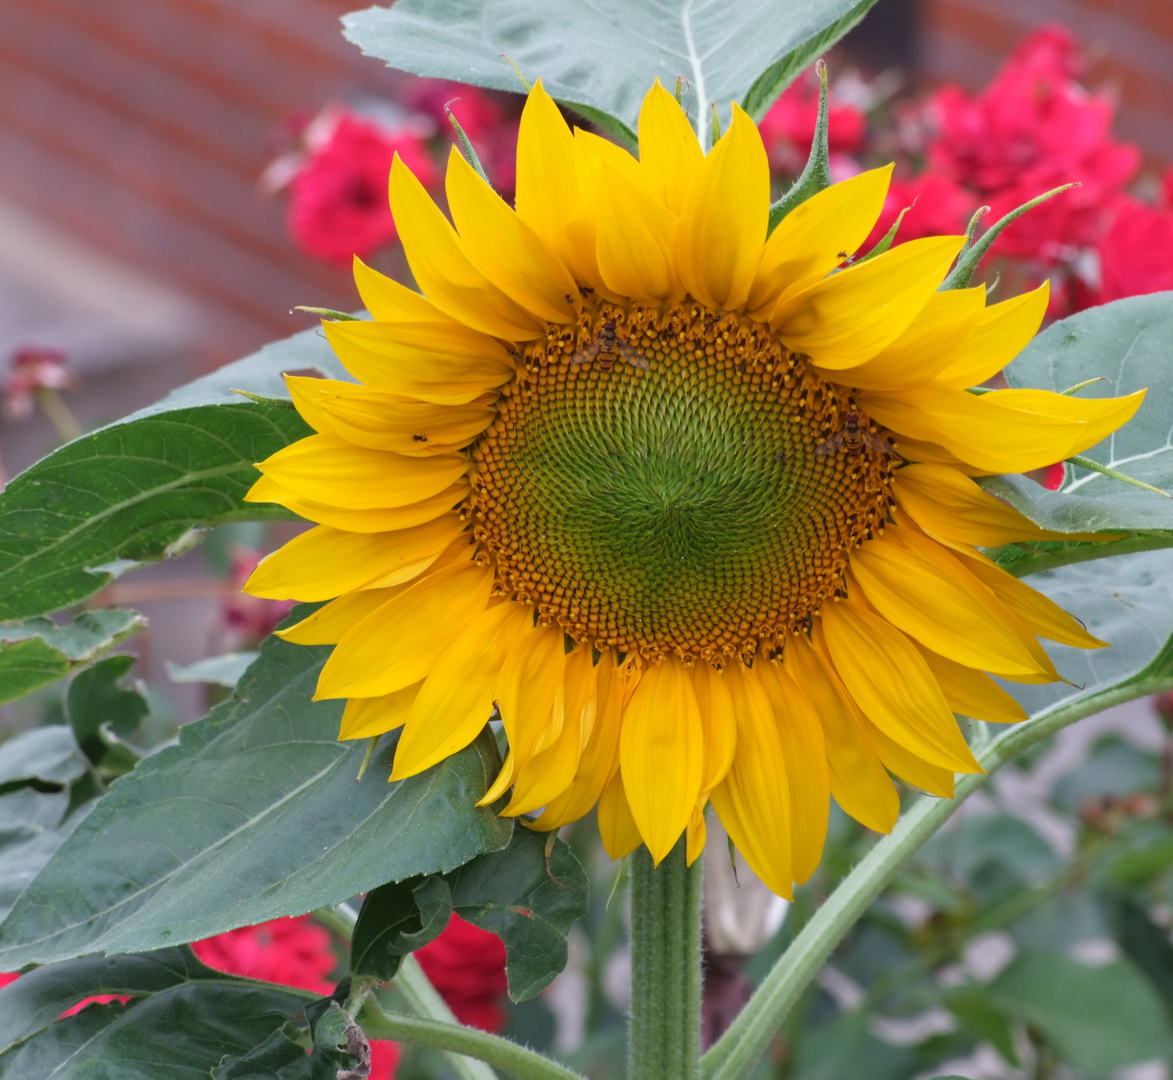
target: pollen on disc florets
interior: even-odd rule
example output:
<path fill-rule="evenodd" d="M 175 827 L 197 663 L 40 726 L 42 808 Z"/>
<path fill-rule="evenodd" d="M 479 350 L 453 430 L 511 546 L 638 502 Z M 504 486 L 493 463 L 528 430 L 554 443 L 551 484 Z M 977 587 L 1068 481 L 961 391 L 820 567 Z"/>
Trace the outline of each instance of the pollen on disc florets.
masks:
<path fill-rule="evenodd" d="M 535 606 L 539 621 L 559 624 L 572 639 L 653 659 L 673 653 L 690 662 L 751 658 L 759 648 L 802 626 L 841 590 L 849 552 L 882 528 L 891 504 L 892 460 L 868 445 L 817 452 L 842 429 L 851 412 L 867 423 L 845 392 L 814 375 L 805 359 L 785 350 L 764 325 L 687 300 L 666 310 L 588 300 L 576 325 L 549 327 L 546 337 L 523 347 L 515 379 L 501 391 L 496 420 L 474 446 L 470 509 L 476 538 L 493 556 L 499 593 Z"/>

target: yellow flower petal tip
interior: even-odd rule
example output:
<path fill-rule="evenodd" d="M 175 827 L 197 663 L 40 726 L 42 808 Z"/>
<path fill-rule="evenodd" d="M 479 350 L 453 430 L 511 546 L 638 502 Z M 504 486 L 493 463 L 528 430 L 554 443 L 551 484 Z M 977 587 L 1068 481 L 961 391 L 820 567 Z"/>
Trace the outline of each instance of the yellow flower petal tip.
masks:
<path fill-rule="evenodd" d="M 290 397 L 315 433 L 266 459 L 248 500 L 280 503 L 315 525 L 259 564 L 245 589 L 256 596 L 330 602 L 281 635 L 293 643 L 333 646 L 316 697 L 347 699 L 340 736 L 358 739 L 401 728 L 391 780 L 413 776 L 463 749 L 498 712 L 509 754 L 479 799 L 552 830 L 597 809 L 603 845 L 617 859 L 644 843 L 658 863 L 685 836 L 690 860 L 704 844 L 708 804 L 754 870 L 784 897 L 819 864 L 831 798 L 871 830 L 890 831 L 900 808 L 890 773 L 942 798 L 952 794 L 955 774 L 982 771 L 958 729 L 957 713 L 1007 724 L 1026 715 L 989 673 L 1028 683 L 1060 678 L 1039 639 L 1087 649 L 1104 646 L 1075 619 L 989 561 L 977 548 L 1049 536 L 979 487 L 972 477 L 1058 461 L 1106 437 L 1133 415 L 1142 398 L 1078 399 L 1024 389 L 969 395 L 966 380 L 988 376 L 1024 346 L 1045 310 L 1046 289 L 987 307 L 980 291 L 936 292 L 963 238 L 926 237 L 851 266 L 882 207 L 892 169 L 878 168 L 826 189 L 790 213 L 767 240 L 770 174 L 760 136 L 742 109 L 707 155 L 671 93 L 656 83 L 642 101 L 638 158 L 593 134 L 570 129 L 539 80 L 525 104 L 519 137 L 516 209 L 503 202 L 458 155 L 448 163 L 446 216 L 398 158 L 389 173 L 389 198 L 418 292 L 355 262 L 355 278 L 372 320 L 324 323 L 326 337 L 357 382 L 290 378 Z"/>

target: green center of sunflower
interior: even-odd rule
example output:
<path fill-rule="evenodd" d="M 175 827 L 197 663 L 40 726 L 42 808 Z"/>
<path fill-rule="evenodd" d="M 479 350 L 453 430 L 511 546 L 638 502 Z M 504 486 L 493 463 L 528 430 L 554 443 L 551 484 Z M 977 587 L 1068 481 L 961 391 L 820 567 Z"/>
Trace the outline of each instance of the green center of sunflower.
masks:
<path fill-rule="evenodd" d="M 869 423 L 841 391 L 813 375 L 803 359 L 784 350 L 763 325 L 688 303 L 665 312 L 600 304 L 591 307 L 574 327 L 551 327 L 545 340 L 527 346 L 517 377 L 500 397 L 498 418 L 474 448 L 472 508 L 475 534 L 493 556 L 501 592 L 536 606 L 540 620 L 556 622 L 575 640 L 652 657 L 674 652 L 686 660 L 743 658 L 807 620 L 841 587 L 848 552 L 882 526 L 890 504 L 892 458 L 864 435 Z"/>

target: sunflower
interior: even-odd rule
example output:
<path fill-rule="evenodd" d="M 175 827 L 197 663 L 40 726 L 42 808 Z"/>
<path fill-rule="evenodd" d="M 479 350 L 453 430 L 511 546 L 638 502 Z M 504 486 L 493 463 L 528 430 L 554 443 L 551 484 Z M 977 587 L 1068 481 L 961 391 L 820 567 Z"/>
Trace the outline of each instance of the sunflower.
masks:
<path fill-rule="evenodd" d="M 1005 724 L 1024 719 L 1022 708 L 992 678 L 1041 683 L 1060 678 L 1038 638 L 1089 649 L 1103 646 L 1057 606 L 996 566 L 978 548 L 1052 536 L 980 488 L 972 477 L 1046 466 L 1097 443 L 1133 415 L 1142 397 L 1090 401 L 1035 390 L 966 391 L 1001 370 L 1040 326 L 1048 288 L 988 306 L 984 288 L 937 291 L 965 238 L 924 238 L 852 263 L 884 203 L 891 168 L 868 171 L 810 197 L 767 235 L 771 178 L 757 128 L 735 104 L 731 125 L 706 156 L 675 99 L 657 83 L 641 106 L 638 159 L 595 134 L 570 128 L 539 84 L 526 102 L 518 145 L 516 210 L 503 202 L 454 149 L 445 179 L 452 224 L 399 159 L 390 170 L 390 204 L 419 293 L 355 262 L 356 282 L 372 320 L 324 322 L 325 336 L 358 383 L 288 377 L 293 403 L 316 433 L 264 460 L 250 500 L 279 503 L 318 524 L 261 563 L 246 587 L 254 596 L 329 602 L 280 636 L 294 643 L 335 645 L 318 681 L 317 698 L 346 698 L 340 738 L 360 739 L 401 727 L 392 780 L 419 773 L 469 745 L 497 710 L 509 749 L 484 805 L 509 795 L 505 815 L 538 814 L 531 827 L 551 831 L 597 808 L 602 841 L 614 858 L 645 844 L 658 863 L 685 834 L 689 862 L 701 852 L 709 803 L 751 866 L 780 895 L 811 875 L 821 856 L 831 798 L 871 830 L 890 831 L 899 810 L 892 776 L 940 797 L 952 794 L 954 773 L 980 772 L 954 714 Z"/>

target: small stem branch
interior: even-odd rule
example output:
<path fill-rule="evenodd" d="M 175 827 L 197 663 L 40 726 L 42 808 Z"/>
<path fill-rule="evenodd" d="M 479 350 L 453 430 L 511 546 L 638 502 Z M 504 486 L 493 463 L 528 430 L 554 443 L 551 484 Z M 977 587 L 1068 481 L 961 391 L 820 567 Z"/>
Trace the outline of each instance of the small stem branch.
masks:
<path fill-rule="evenodd" d="M 490 1065 L 496 1066 L 524 1080 L 583 1080 L 581 1075 L 546 1057 L 503 1038 L 476 1029 L 454 1025 L 427 1018 L 384 1012 L 372 998 L 368 1000 L 358 1020 L 369 1037 L 389 1039 L 437 1048 L 447 1052 L 460 1077 L 475 1080 L 496 1076 Z"/>
<path fill-rule="evenodd" d="M 63 442 L 69 442 L 81 436 L 85 432 L 69 407 L 56 389 L 49 387 L 40 387 L 35 392 L 36 401 L 52 425 Z"/>
<path fill-rule="evenodd" d="M 888 836 L 880 840 L 823 904 L 771 970 L 740 1015 L 701 1060 L 705 1080 L 745 1080 L 792 1007 L 849 930 L 888 884 L 897 871 L 994 772 L 1020 753 L 1072 723 L 1116 705 L 1169 688 L 1173 683 L 1164 649 L 1148 668 L 1130 681 L 1051 707 L 1030 720 L 1011 728 L 982 747 L 976 756 L 987 775 L 966 775 L 958 781 L 954 799 L 935 799 L 923 795 Z"/>
<path fill-rule="evenodd" d="M 683 837 L 658 867 L 654 867 L 650 853 L 642 845 L 632 857 L 632 998 L 629 1041 L 629 1080 L 694 1080 L 699 1074 L 701 987 L 701 902 L 702 882 L 700 859 L 690 869 L 686 864 L 685 841 Z"/>

